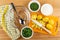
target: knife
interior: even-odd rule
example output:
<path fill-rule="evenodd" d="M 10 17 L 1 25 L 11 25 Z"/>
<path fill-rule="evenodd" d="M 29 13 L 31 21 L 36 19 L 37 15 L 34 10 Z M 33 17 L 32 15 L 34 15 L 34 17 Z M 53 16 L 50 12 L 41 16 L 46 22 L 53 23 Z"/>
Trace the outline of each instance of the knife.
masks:
<path fill-rule="evenodd" d="M 52 32 L 47 29 L 39 22 L 35 20 L 31 19 L 33 22 L 43 29 L 50 34 L 52 34 Z"/>

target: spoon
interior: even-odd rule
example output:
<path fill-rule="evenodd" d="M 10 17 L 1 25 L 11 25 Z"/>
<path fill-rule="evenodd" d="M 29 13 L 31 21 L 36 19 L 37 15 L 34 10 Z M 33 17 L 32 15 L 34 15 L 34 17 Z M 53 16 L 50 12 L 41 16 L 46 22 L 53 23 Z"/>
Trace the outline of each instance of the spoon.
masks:
<path fill-rule="evenodd" d="M 11 3 L 11 4 L 13 8 L 16 13 L 17 17 L 18 15 L 19 21 L 21 24 L 25 24 L 25 21 L 19 16 L 17 11 L 13 3 Z"/>

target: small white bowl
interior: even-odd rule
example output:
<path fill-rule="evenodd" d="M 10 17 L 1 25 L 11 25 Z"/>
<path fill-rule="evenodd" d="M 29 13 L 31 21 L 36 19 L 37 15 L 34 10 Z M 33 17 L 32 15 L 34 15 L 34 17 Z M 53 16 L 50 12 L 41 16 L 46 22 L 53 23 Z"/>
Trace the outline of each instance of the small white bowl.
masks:
<path fill-rule="evenodd" d="M 45 5 L 42 5 L 41 9 L 41 13 L 46 16 L 48 16 L 52 14 L 53 13 L 53 9 L 52 5 L 48 4 L 43 4 Z"/>
<path fill-rule="evenodd" d="M 22 28 L 21 31 L 21 36 L 25 39 L 30 39 L 33 35 L 34 32 L 33 32 L 32 28 L 31 28 L 27 26 L 26 26 Z M 27 38 L 22 35 L 22 30 L 25 28 L 30 28 L 32 30 L 32 34 L 29 38 L 28 36 Z"/>
<path fill-rule="evenodd" d="M 40 4 L 38 1 L 34 0 L 32 1 L 30 1 L 28 5 L 28 9 L 32 12 L 36 12 L 40 10 Z M 31 4 L 32 3 L 37 3 L 39 6 L 39 8 L 35 11 L 31 10 L 30 6 Z"/>

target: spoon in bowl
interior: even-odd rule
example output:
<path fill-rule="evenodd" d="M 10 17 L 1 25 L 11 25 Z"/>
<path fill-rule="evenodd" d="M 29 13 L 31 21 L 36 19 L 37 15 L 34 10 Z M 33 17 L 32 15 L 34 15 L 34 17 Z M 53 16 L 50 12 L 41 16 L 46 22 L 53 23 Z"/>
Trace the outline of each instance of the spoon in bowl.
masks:
<path fill-rule="evenodd" d="M 11 3 L 11 4 L 13 8 L 16 13 L 17 17 L 18 17 L 21 24 L 25 24 L 25 21 L 19 16 L 17 11 L 13 3 Z"/>

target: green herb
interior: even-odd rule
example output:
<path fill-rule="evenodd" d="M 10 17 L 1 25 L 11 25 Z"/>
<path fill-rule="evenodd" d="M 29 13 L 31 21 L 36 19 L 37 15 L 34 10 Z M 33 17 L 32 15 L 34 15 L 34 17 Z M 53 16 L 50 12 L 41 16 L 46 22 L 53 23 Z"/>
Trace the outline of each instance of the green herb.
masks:
<path fill-rule="evenodd" d="M 22 31 L 22 35 L 25 37 L 30 37 L 32 34 L 32 30 L 29 28 L 24 28 Z"/>
<path fill-rule="evenodd" d="M 31 3 L 30 8 L 32 9 L 30 10 L 36 11 L 39 7 L 40 6 L 36 3 Z"/>

